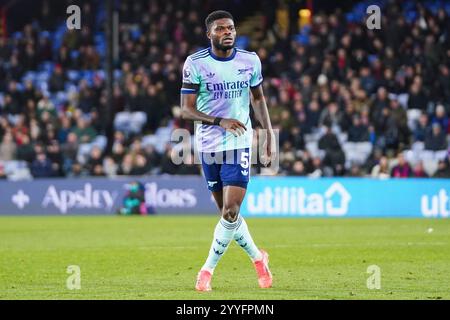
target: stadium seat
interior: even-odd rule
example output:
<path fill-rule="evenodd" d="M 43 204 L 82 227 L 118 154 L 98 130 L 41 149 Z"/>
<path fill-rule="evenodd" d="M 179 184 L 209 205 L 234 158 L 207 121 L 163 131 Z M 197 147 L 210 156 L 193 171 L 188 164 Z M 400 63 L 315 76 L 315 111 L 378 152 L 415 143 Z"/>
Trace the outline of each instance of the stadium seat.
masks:
<path fill-rule="evenodd" d="M 96 146 L 100 148 L 103 152 L 104 151 L 107 145 L 107 137 L 103 135 L 97 135 L 95 139 L 91 142 L 92 146 Z"/>
<path fill-rule="evenodd" d="M 416 128 L 416 124 L 422 112 L 418 109 L 408 109 L 407 112 L 407 119 L 408 127 L 411 129 L 409 130 L 413 130 Z"/>
<path fill-rule="evenodd" d="M 409 94 L 407 93 L 401 93 L 396 96 L 396 98 L 400 105 L 405 109 L 407 109 L 407 105 L 409 97 Z"/>
<path fill-rule="evenodd" d="M 79 147 L 77 155 L 77 160 L 80 164 L 85 165 L 89 157 L 89 155 L 93 147 L 96 146 L 100 148 L 103 152 L 105 150 L 107 143 L 107 137 L 105 136 L 99 135 L 92 141 L 93 142 L 80 144 Z"/>
<path fill-rule="evenodd" d="M 56 93 L 56 98 L 55 96 L 56 104 L 60 104 L 64 103 L 68 100 L 68 96 L 66 92 L 64 91 L 60 91 Z"/>
<path fill-rule="evenodd" d="M 238 36 L 236 39 L 236 46 L 243 49 L 247 49 L 250 42 L 250 39 L 246 36 Z"/>
<path fill-rule="evenodd" d="M 72 50 L 70 53 L 70 55 L 72 59 L 76 59 L 78 58 L 80 53 L 79 52 L 78 50 Z"/>
<path fill-rule="evenodd" d="M 11 161 L 7 161 L 3 162 L 5 173 L 7 176 L 9 180 L 14 181 L 24 180 L 28 180 L 32 179 L 32 177 L 27 165 L 26 161 L 12 160 Z"/>
<path fill-rule="evenodd" d="M 448 154 L 449 154 L 447 150 L 439 150 L 441 151 L 436 151 L 434 154 L 434 159 L 439 161 L 440 160 L 445 160 L 447 158 Z"/>
<path fill-rule="evenodd" d="M 414 152 L 419 153 L 425 149 L 425 147 L 424 142 L 417 141 L 415 142 L 411 145 L 411 148 Z"/>
<path fill-rule="evenodd" d="M 412 165 L 413 167 L 419 160 L 419 156 L 412 150 L 404 150 L 404 154 L 406 161 Z"/>
<path fill-rule="evenodd" d="M 316 157 L 319 156 L 319 151 L 318 144 L 317 140 L 315 141 L 311 141 L 306 143 L 305 147 L 307 151 L 311 154 L 312 157 Z"/>
<path fill-rule="evenodd" d="M 348 134 L 343 132 L 337 135 L 339 143 L 342 145 L 348 141 Z"/>
<path fill-rule="evenodd" d="M 127 134 L 134 133 L 139 133 L 142 129 L 147 120 L 147 115 L 143 112 L 131 112 L 125 111 L 117 113 L 114 119 L 114 126 L 115 130 L 121 131 Z"/>
<path fill-rule="evenodd" d="M 122 75 L 122 71 L 118 69 L 116 69 L 115 71 L 114 69 L 113 75 L 115 80 L 119 80 L 120 79 Z"/>
<path fill-rule="evenodd" d="M 434 152 L 429 150 L 423 150 L 420 154 L 420 160 L 424 161 L 424 162 L 429 160 L 433 160 L 434 162 Z"/>
<path fill-rule="evenodd" d="M 67 73 L 67 77 L 68 77 L 70 81 L 74 82 L 78 82 L 78 81 L 80 78 L 80 72 L 77 70 L 68 70 Z"/>
<path fill-rule="evenodd" d="M 54 67 L 54 63 L 50 61 L 46 61 L 42 63 L 41 63 L 39 67 L 39 68 L 41 71 L 45 71 L 47 74 L 51 74 L 53 71 Z"/>
<path fill-rule="evenodd" d="M 432 159 L 428 159 L 428 160 L 423 161 L 423 164 L 424 170 L 430 177 L 434 175 L 434 174 L 437 170 L 438 166 L 438 161 Z"/>
<path fill-rule="evenodd" d="M 373 146 L 370 142 L 360 142 L 355 144 L 355 149 L 357 153 L 362 155 L 365 156 L 366 159 L 370 154 L 372 152 Z"/>

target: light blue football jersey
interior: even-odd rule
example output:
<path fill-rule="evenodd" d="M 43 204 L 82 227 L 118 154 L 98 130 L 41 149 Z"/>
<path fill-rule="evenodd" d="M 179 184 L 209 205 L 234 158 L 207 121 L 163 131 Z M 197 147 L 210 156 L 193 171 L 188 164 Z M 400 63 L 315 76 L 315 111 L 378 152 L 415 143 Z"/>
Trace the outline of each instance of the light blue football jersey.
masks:
<path fill-rule="evenodd" d="M 232 55 L 226 58 L 221 58 L 214 55 L 210 47 L 187 57 L 183 69 L 183 87 L 180 94 L 188 94 L 197 93 L 197 110 L 215 117 L 230 118 L 239 120 L 246 126 L 247 130 L 243 135 L 236 137 L 219 126 L 197 124 L 195 131 L 197 150 L 201 152 L 215 152 L 245 148 L 251 148 L 253 135 L 252 126 L 249 113 L 250 99 L 250 89 L 259 86 L 263 80 L 260 60 L 256 53 L 234 48 Z"/>

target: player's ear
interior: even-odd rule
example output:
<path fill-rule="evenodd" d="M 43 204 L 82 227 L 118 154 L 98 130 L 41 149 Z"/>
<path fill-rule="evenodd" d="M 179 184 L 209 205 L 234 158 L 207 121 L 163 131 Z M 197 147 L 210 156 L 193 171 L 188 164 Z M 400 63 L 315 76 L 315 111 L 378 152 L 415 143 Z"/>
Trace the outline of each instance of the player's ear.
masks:
<path fill-rule="evenodd" d="M 210 39 L 211 39 L 211 33 L 209 28 L 206 33 L 207 38 Z"/>

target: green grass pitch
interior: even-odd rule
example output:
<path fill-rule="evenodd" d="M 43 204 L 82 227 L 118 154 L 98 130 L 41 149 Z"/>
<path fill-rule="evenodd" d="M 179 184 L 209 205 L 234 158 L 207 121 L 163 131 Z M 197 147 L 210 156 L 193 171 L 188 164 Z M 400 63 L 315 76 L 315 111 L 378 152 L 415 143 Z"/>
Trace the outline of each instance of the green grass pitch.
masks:
<path fill-rule="evenodd" d="M 195 277 L 206 257 L 218 217 L 205 216 L 93 217 L 0 217 L 0 299 L 386 299 L 450 299 L 450 220 L 406 219 L 297 219 L 246 218 L 257 245 L 269 251 L 271 268 L 274 278 L 273 289 L 260 289 L 257 284 L 256 274 L 250 261 L 242 249 L 233 243 L 221 260 L 212 280 L 213 292 L 199 293 L 194 290 Z M 69 290 L 66 285 L 68 265 L 78 265 L 81 270 L 81 290 Z M 367 289 L 367 279 L 372 275 L 366 272 L 369 265 L 378 265 L 381 271 L 381 289 Z"/>

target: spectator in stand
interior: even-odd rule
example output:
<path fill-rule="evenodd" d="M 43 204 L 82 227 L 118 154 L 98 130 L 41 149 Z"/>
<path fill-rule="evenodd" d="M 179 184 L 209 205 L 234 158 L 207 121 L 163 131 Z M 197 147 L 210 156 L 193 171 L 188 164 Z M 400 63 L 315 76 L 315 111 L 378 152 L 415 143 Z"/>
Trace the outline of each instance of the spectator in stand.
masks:
<path fill-rule="evenodd" d="M 431 130 L 429 125 L 428 116 L 426 113 L 422 113 L 416 123 L 415 128 L 413 132 L 413 141 L 416 142 L 424 142 L 428 134 L 429 136 L 429 131 Z"/>
<path fill-rule="evenodd" d="M 412 170 L 408 162 L 405 160 L 404 155 L 401 151 L 397 157 L 397 165 L 393 167 L 391 173 L 391 177 L 398 178 L 404 178 L 411 177 L 412 175 Z"/>
<path fill-rule="evenodd" d="M 146 157 L 142 154 L 138 153 L 139 154 L 136 154 L 133 166 L 130 172 L 130 175 L 140 175 L 140 176 L 148 174 L 150 170 L 150 166 Z"/>
<path fill-rule="evenodd" d="M 0 164 L 0 180 L 6 180 L 7 178 L 7 176 L 5 172 L 4 166 L 1 162 Z"/>
<path fill-rule="evenodd" d="M 119 169 L 117 173 L 119 175 L 130 175 L 132 171 L 133 167 L 133 156 L 130 154 L 126 154 L 123 158 L 123 159 L 120 165 Z"/>
<path fill-rule="evenodd" d="M 348 141 L 353 142 L 364 142 L 369 140 L 369 134 L 368 127 L 362 123 L 361 119 L 359 115 L 355 115 L 353 118 L 352 125 L 349 129 L 348 134 Z"/>
<path fill-rule="evenodd" d="M 320 157 L 314 157 L 312 160 L 312 169 L 308 176 L 312 178 L 318 178 L 323 176 L 324 174 L 324 169 L 322 165 L 322 161 L 321 161 Z"/>
<path fill-rule="evenodd" d="M 448 160 L 440 160 L 438 163 L 438 168 L 434 175 L 432 176 L 435 178 L 450 178 L 450 168 Z"/>
<path fill-rule="evenodd" d="M 102 164 L 96 164 L 93 168 L 92 172 L 89 174 L 96 177 L 105 177 L 106 175 L 103 168 Z"/>
<path fill-rule="evenodd" d="M 426 96 L 422 89 L 421 85 L 422 84 L 418 82 L 414 82 L 411 86 L 411 87 L 408 98 L 408 109 L 419 109 L 423 111 L 426 111 L 428 106 L 428 101 Z"/>
<path fill-rule="evenodd" d="M 173 150 L 171 146 L 167 144 L 164 155 L 162 156 L 160 164 L 161 164 L 161 173 L 164 174 L 175 174 L 177 170 L 176 166 L 173 162 L 171 158 L 172 150 Z"/>
<path fill-rule="evenodd" d="M 325 156 L 322 164 L 324 168 L 329 168 L 332 170 L 332 174 L 339 176 L 342 176 L 344 173 L 345 155 L 340 145 L 336 135 L 332 131 L 330 126 L 325 126 L 325 133 L 319 140 L 318 146 L 320 150 L 325 150 Z"/>
<path fill-rule="evenodd" d="M 34 178 L 45 178 L 52 177 L 54 176 L 54 172 L 52 164 L 45 153 L 41 152 L 36 154 L 36 159 L 32 162 L 31 167 L 31 173 Z"/>
<path fill-rule="evenodd" d="M 117 174 L 119 168 L 117 164 L 111 156 L 108 156 L 104 158 L 103 163 L 104 172 L 106 176 L 111 177 L 115 177 Z"/>
<path fill-rule="evenodd" d="M 76 134 L 72 132 L 70 132 L 67 136 L 67 140 L 63 145 L 62 143 L 61 151 L 64 159 L 65 165 L 66 167 L 70 167 L 73 163 L 75 163 L 77 159 L 78 149 L 79 147 L 78 138 Z"/>
<path fill-rule="evenodd" d="M 103 163 L 102 150 L 97 146 L 95 146 L 91 149 L 89 157 L 87 161 L 86 167 L 89 172 L 93 175 L 94 172 L 97 165 L 101 165 L 101 167 Z"/>
<path fill-rule="evenodd" d="M 389 163 L 387 158 L 386 156 L 382 156 L 379 161 L 379 163 L 372 168 L 371 175 L 374 178 L 383 178 L 385 179 L 390 177 Z"/>
<path fill-rule="evenodd" d="M 432 124 L 438 123 L 444 133 L 448 133 L 449 124 L 449 120 L 445 107 L 441 104 L 437 105 L 437 106 L 435 110 L 435 114 L 432 119 Z"/>
<path fill-rule="evenodd" d="M 65 88 L 66 77 L 64 71 L 61 66 L 58 63 L 54 68 L 53 74 L 51 76 L 49 80 L 49 90 L 52 92 L 63 91 Z"/>
<path fill-rule="evenodd" d="M 293 164 L 290 171 L 289 170 L 288 175 L 295 176 L 306 176 L 307 172 L 306 174 L 304 163 L 300 160 L 296 160 Z"/>
<path fill-rule="evenodd" d="M 424 168 L 423 163 L 424 162 L 420 161 L 414 166 L 413 171 L 413 177 L 420 178 L 428 178 L 428 174 L 426 173 Z"/>
<path fill-rule="evenodd" d="M 398 138 L 399 148 L 406 147 L 409 143 L 410 131 L 407 124 L 407 116 L 406 111 L 402 108 L 397 100 L 391 100 L 390 102 L 391 114 L 392 120 L 391 120 L 398 130 Z"/>
<path fill-rule="evenodd" d="M 24 134 L 21 139 L 22 139 L 21 144 L 17 147 L 17 151 L 16 156 L 18 160 L 26 161 L 29 164 L 31 164 L 35 156 L 33 146 L 31 143 L 30 138 L 28 135 Z"/>
<path fill-rule="evenodd" d="M 188 154 L 185 158 L 183 164 L 178 167 L 177 174 L 180 175 L 198 175 L 200 174 L 200 170 L 199 165 L 195 164 L 194 161 L 194 155 L 192 154 Z"/>
<path fill-rule="evenodd" d="M 82 143 L 88 143 L 92 141 L 96 136 L 96 132 L 94 128 L 90 125 L 90 121 L 85 119 L 81 117 L 77 120 L 77 124 L 73 131 L 77 137 L 79 142 Z"/>
<path fill-rule="evenodd" d="M 52 164 L 52 168 L 55 176 L 57 176 L 61 177 L 65 175 L 64 172 L 63 167 L 64 161 L 59 143 L 56 139 L 52 139 L 48 145 L 47 146 L 47 155 Z"/>
<path fill-rule="evenodd" d="M 434 151 L 445 150 L 449 147 L 447 142 L 446 135 L 442 130 L 440 125 L 439 122 L 435 122 L 432 126 L 432 130 L 428 131 L 426 136 L 425 139 L 425 149 L 428 150 Z"/>
<path fill-rule="evenodd" d="M 11 133 L 7 132 L 3 137 L 2 142 L 0 145 L 0 161 L 9 161 L 15 159 L 17 147 L 15 142 L 13 141 L 13 137 Z"/>

